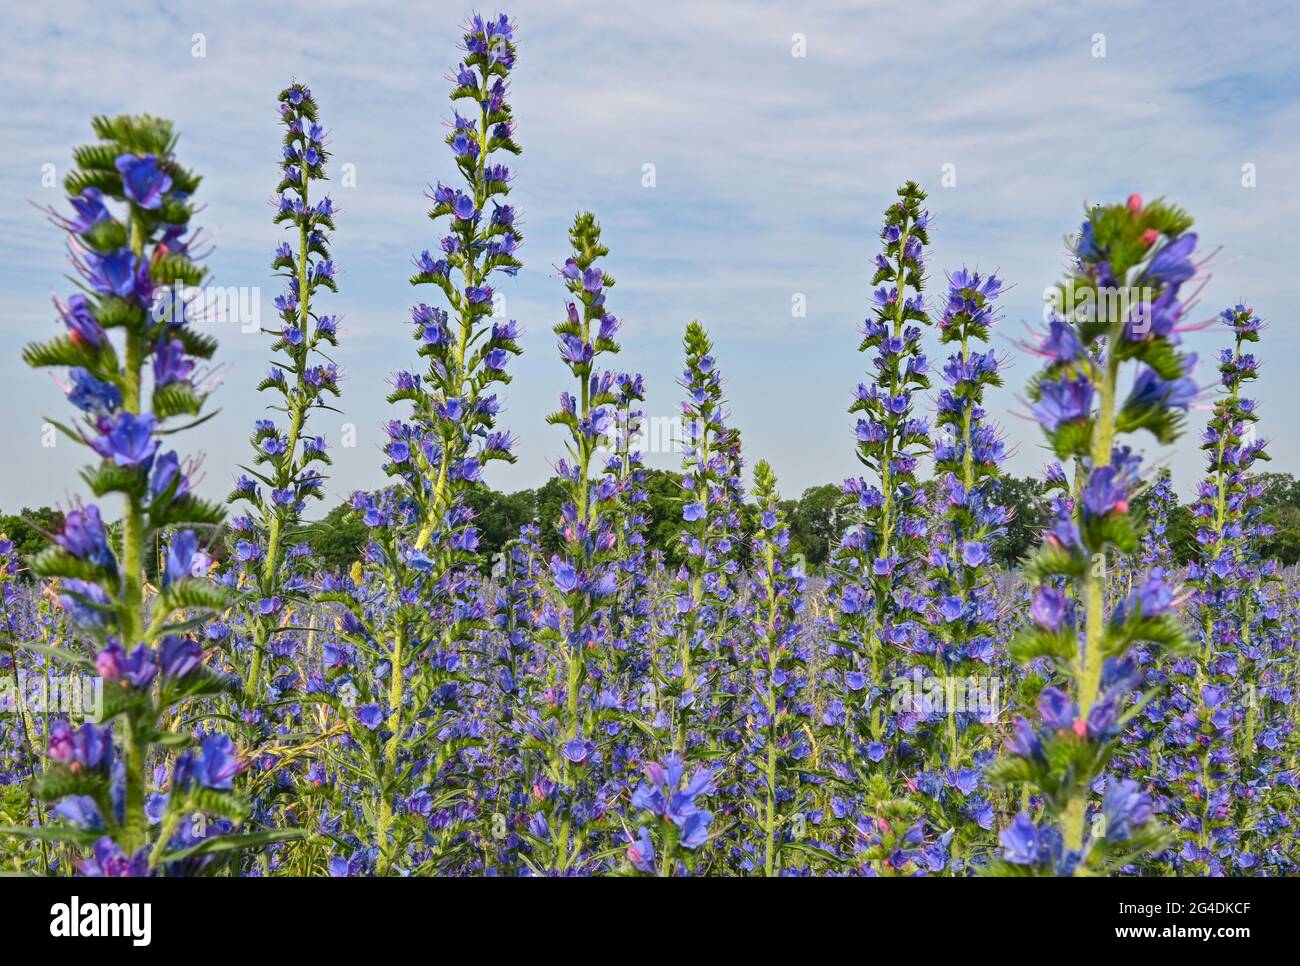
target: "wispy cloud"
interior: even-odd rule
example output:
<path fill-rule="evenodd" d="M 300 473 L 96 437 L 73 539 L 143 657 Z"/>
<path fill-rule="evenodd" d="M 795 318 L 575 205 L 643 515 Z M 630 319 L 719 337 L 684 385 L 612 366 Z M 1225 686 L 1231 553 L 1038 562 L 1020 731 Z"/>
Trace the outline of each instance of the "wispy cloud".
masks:
<path fill-rule="evenodd" d="M 551 267 L 563 258 L 572 212 L 591 208 L 601 217 L 619 284 L 611 298 L 628 334 L 619 364 L 647 373 L 652 415 L 675 412 L 682 324 L 697 317 L 713 331 L 733 408 L 752 458 L 769 457 L 791 492 L 854 472 L 847 398 L 865 366 L 856 349 L 880 214 L 900 180 L 916 178 L 929 190 L 937 224 L 930 263 L 935 273 L 967 263 L 995 269 L 1016 286 L 1007 301 L 1006 348 L 1041 311 L 1041 291 L 1060 275 L 1064 237 L 1077 223 L 1084 201 L 1164 193 L 1193 211 L 1206 244 L 1221 247 L 1201 304 L 1205 314 L 1245 297 L 1274 324 L 1265 344 L 1262 432 L 1275 438 L 1275 468 L 1300 471 L 1286 414 L 1300 402 L 1300 389 L 1285 371 L 1296 340 L 1287 321 L 1299 199 L 1293 187 L 1300 141 L 1296 32 L 1284 4 L 1253 4 L 1247 17 L 1226 5 L 1206 3 L 885 2 L 601 4 L 528 0 L 512 5 L 523 47 L 513 95 L 524 149 L 512 198 L 526 216 L 525 269 L 504 294 L 527 334 L 504 420 L 521 438 L 520 461 L 491 480 L 507 489 L 540 483 L 562 442 L 543 421 L 564 376 L 548 334 L 563 301 Z M 0 76 L 6 163 L 0 167 L 0 351 L 13 369 L 0 384 L 0 448 L 12 458 L 0 481 L 0 508 L 48 502 L 82 458 L 68 447 L 41 449 L 39 413 L 60 410 L 57 388 L 15 361 L 20 345 L 54 329 L 48 296 L 64 289 L 59 238 L 27 202 L 57 203 L 57 191 L 40 187 L 41 164 L 65 167 L 92 114 L 151 111 L 178 122 L 183 160 L 204 174 L 202 218 L 219 246 L 209 262 L 220 285 L 261 285 L 270 306 L 269 254 L 281 234 L 270 222 L 278 143 L 274 96 L 293 77 L 310 83 L 322 103 L 336 164 L 355 164 L 357 187 L 333 189 L 342 210 L 336 244 L 346 339 L 338 355 L 348 374 L 343 404 L 360 432 L 357 449 L 337 451 L 331 492 L 377 484 L 385 376 L 414 360 L 405 319 L 418 294 L 406 285 L 412 254 L 436 241 L 420 192 L 452 169 L 441 141 L 461 9 L 317 2 L 267 5 L 125 3 L 11 9 Z M 216 400 L 224 412 L 193 437 L 207 455 L 209 490 L 220 495 L 245 451 L 244 433 L 263 403 L 252 390 L 264 370 L 265 339 L 222 332 L 227 379 Z M 1016 472 L 1036 472 L 1042 456 L 1030 427 L 1008 415 Z M 1200 473 L 1200 453 L 1191 435 L 1166 457 L 1185 491 Z M 993 408 L 1012 412 L 1031 364 L 1021 357 Z M 1218 346 L 1213 331 L 1190 340 L 1204 358 Z M 793 294 L 807 297 L 807 318 L 790 317 Z M 1256 165 L 1257 188 L 1240 185 L 1245 163 Z M 943 165 L 955 165 L 957 185 L 941 188 Z M 192 57 L 193 34 L 203 33 L 207 57 Z M 642 187 L 643 164 L 655 165 L 656 187 Z M 795 33 L 806 40 L 806 57 L 791 56 Z M 1094 34 L 1104 34 L 1106 57 L 1093 57 Z M 319 429 L 336 437 L 341 419 L 328 417 Z"/>

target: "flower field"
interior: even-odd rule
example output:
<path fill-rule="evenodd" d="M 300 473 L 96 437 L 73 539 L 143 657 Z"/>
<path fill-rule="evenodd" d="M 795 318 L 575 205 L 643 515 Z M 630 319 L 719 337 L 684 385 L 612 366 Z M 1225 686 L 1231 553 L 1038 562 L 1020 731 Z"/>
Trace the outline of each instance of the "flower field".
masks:
<path fill-rule="evenodd" d="M 685 438 L 670 515 L 652 507 L 644 445 L 646 381 L 620 344 L 619 255 L 605 246 L 596 213 L 573 218 L 569 251 L 530 252 L 509 194 L 528 130 L 512 113 L 511 73 L 528 50 L 505 15 L 472 18 L 447 51 L 451 121 L 445 140 L 457 177 L 410 203 L 428 209 L 433 243 L 413 256 L 409 351 L 384 387 L 340 380 L 350 349 L 332 302 L 343 284 L 331 247 L 348 222 L 330 198 L 326 108 L 301 81 L 273 93 L 283 135 L 274 218 L 285 239 L 266 259 L 281 287 L 264 333 L 266 406 L 237 462 L 203 470 L 234 485 L 224 504 L 204 499 L 184 431 L 215 418 L 206 374 L 222 355 L 194 303 L 176 295 L 204 287 L 203 187 L 171 122 L 147 115 L 97 116 L 49 215 L 73 266 L 56 303 L 58 334 L 26 346 L 24 363 L 55 373 L 69 403 L 58 431 L 85 452 L 84 491 L 32 555 L 0 533 L 0 871 L 66 876 L 1285 876 L 1299 873 L 1300 580 L 1268 555 L 1255 385 L 1268 325 L 1250 305 L 1196 306 L 1210 248 L 1177 204 L 1135 195 L 1061 216 L 1072 249 L 1041 326 L 1014 346 L 1023 400 L 1047 456 L 1032 547 L 1011 567 L 998 554 L 1018 516 L 1007 488 L 1005 414 L 986 409 L 985 392 L 1004 385 L 1012 353 L 993 347 L 1009 285 L 1038 283 L 930 261 L 931 202 L 912 180 L 885 197 L 876 255 L 863 280 L 866 315 L 843 339 L 860 350 L 862 375 L 826 444 L 854 449 L 862 475 L 843 481 L 825 562 L 812 563 L 792 542 L 790 510 L 772 465 L 743 445 L 727 399 L 727 345 L 694 320 L 684 327 L 677 395 Z M 474 500 L 495 461 L 514 462 L 516 441 L 504 419 L 521 324 L 498 313 L 496 297 L 531 257 L 555 267 L 555 410 L 547 418 L 561 495 L 557 510 L 489 548 Z M 365 537 L 342 566 L 325 566 L 310 546 L 332 459 L 319 420 L 362 393 L 388 395 L 382 488 L 355 493 L 345 516 Z M 1142 461 L 1142 447 L 1179 441 L 1204 453 L 1191 510 L 1191 559 L 1178 559 L 1169 535 L 1178 500 L 1168 470 Z M 1182 338 L 1192 329 L 1214 335 L 1219 353 L 1199 360 Z M 1199 439 L 1185 427 L 1194 405 L 1211 410 Z"/>

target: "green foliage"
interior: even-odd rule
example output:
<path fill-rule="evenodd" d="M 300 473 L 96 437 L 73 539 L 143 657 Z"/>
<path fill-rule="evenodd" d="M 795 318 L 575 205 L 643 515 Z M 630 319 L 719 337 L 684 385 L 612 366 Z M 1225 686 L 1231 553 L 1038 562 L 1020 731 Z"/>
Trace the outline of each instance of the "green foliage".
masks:
<path fill-rule="evenodd" d="M 491 561 L 502 549 L 507 542 L 517 538 L 521 526 L 532 523 L 538 519 L 538 491 L 524 490 L 508 494 L 494 490 L 481 483 L 468 490 L 466 502 L 475 511 L 475 524 L 480 530 L 480 554 L 485 561 Z"/>
<path fill-rule="evenodd" d="M 806 489 L 800 498 L 787 513 L 791 535 L 792 550 L 803 555 L 810 568 L 822 566 L 828 558 L 831 546 L 839 539 L 845 524 L 840 518 L 840 509 L 842 502 L 841 488 L 833 484 L 824 484 Z"/>
<path fill-rule="evenodd" d="M 1259 552 L 1266 558 L 1276 559 L 1284 565 L 1289 566 L 1300 562 L 1300 482 L 1289 473 L 1269 472 L 1257 474 L 1256 479 L 1264 485 L 1264 491 L 1259 503 L 1263 512 L 1262 522 L 1276 526 L 1276 533 L 1260 541 Z"/>
<path fill-rule="evenodd" d="M 506 494 L 481 484 L 470 490 L 467 501 L 476 513 L 484 559 L 490 561 L 524 524 L 558 519 L 564 491 L 557 477 L 540 487 Z M 811 573 L 825 564 L 829 546 L 838 538 L 844 525 L 839 516 L 840 488 L 832 483 L 807 488 L 797 501 L 783 501 L 781 507 L 789 522 L 792 554 L 803 556 Z M 1035 478 L 1008 476 L 1000 478 L 998 501 L 1014 510 L 1014 516 L 993 548 L 997 565 L 1013 569 L 1037 546 L 1044 519 L 1045 484 Z M 1260 474 L 1267 487 L 1262 502 L 1265 522 L 1278 527 L 1274 535 L 1262 541 L 1262 555 L 1288 566 L 1300 562 L 1300 480 L 1287 473 Z M 367 529 L 347 503 L 340 503 L 320 520 L 305 525 L 303 536 L 320 566 L 326 571 L 345 572 L 360 556 L 367 539 Z M 670 567 L 681 561 L 676 539 L 681 507 L 680 474 L 669 470 L 647 469 L 647 549 L 662 551 Z M 26 560 L 46 546 L 46 533 L 59 531 L 64 513 L 50 506 L 0 516 L 0 532 L 14 541 L 19 555 Z M 1168 541 L 1179 566 L 1190 562 L 1195 551 L 1196 523 L 1187 505 L 1173 506 L 1168 519 Z M 546 555 L 559 551 L 560 537 L 552 526 L 541 527 L 541 547 Z M 1144 515 L 1150 491 L 1144 491 L 1135 501 L 1135 511 Z M 743 515 L 746 533 L 751 530 L 753 507 L 747 504 Z M 149 579 L 156 577 L 156 561 L 146 559 Z"/>
<path fill-rule="evenodd" d="M 360 556 L 367 540 L 367 528 L 348 503 L 344 502 L 331 509 L 322 520 L 305 525 L 304 537 L 311 548 L 316 565 L 324 572 L 346 572 Z"/>
<path fill-rule="evenodd" d="M 42 343 L 31 343 L 24 348 L 22 355 L 24 361 L 27 365 L 35 368 L 80 366 L 89 368 L 94 365 L 98 354 L 94 350 L 77 344 L 70 336 L 61 335 Z"/>
<path fill-rule="evenodd" d="M 50 507 L 42 507 L 37 509 L 23 508 L 19 513 L 12 515 L 0 515 L 0 535 L 6 536 L 14 542 L 16 551 L 25 562 L 49 545 L 47 534 L 57 533 L 62 529 L 64 517 L 63 511 Z"/>
<path fill-rule="evenodd" d="M 1041 530 L 1046 523 L 1045 502 L 1045 486 L 1040 480 L 1030 477 L 1020 478 L 1007 474 L 1000 478 L 997 485 L 997 502 L 1012 511 L 1012 517 L 1005 529 L 1005 534 L 995 542 L 994 551 L 995 559 L 1001 567 L 1013 568 L 1038 545 Z"/>

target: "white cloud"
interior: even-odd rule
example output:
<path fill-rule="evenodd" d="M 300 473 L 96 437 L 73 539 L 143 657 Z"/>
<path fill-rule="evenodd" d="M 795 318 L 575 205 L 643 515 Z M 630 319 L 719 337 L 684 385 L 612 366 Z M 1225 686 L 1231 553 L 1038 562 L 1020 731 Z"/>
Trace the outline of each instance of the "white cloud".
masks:
<path fill-rule="evenodd" d="M 531 0 L 511 5 L 523 47 L 513 95 L 523 146 L 513 199 L 526 216 L 525 271 L 504 289 L 527 334 L 504 422 L 521 437 L 521 462 L 493 478 L 503 487 L 536 485 L 562 441 L 541 419 L 563 387 L 549 329 L 563 301 L 549 268 L 565 257 L 568 220 L 582 207 L 600 215 L 619 285 L 611 297 L 628 336 L 617 364 L 647 372 L 652 413 L 674 410 L 681 326 L 695 316 L 712 329 L 751 459 L 768 456 L 791 491 L 854 472 L 846 398 L 867 364 L 855 350 L 880 215 L 898 181 L 913 176 L 932 192 L 934 281 L 964 261 L 995 269 L 1017 286 L 1008 298 L 1006 332 L 1018 337 L 1063 263 L 1061 239 L 1077 222 L 1083 201 L 1165 193 L 1195 213 L 1206 244 L 1223 247 L 1202 304 L 1206 313 L 1245 296 L 1277 323 L 1264 344 L 1264 422 L 1300 401 L 1278 363 L 1293 346 L 1286 324 L 1298 200 L 1290 182 L 1297 150 L 1295 32 L 1281 4 L 1254 4 L 1248 18 L 1217 4 L 876 3 L 680 2 L 628 5 Z M 54 200 L 37 182 L 42 162 L 65 165 L 91 114 L 149 110 L 177 121 L 183 159 L 204 174 L 202 217 L 219 246 L 210 263 L 218 283 L 272 287 L 267 256 L 281 234 L 270 222 L 278 137 L 274 95 L 292 77 L 317 90 L 336 163 L 356 164 L 358 187 L 331 189 L 343 210 L 336 239 L 346 337 L 337 357 L 348 373 L 343 404 L 362 433 L 358 449 L 337 454 L 333 492 L 376 483 L 385 375 L 414 361 L 404 322 L 410 303 L 430 296 L 407 287 L 411 255 L 437 241 L 420 191 L 452 170 L 440 137 L 451 109 L 444 97 L 462 10 L 333 3 L 115 5 L 113 14 L 90 2 L 11 10 L 0 77 L 6 162 L 0 169 L 0 276 L 8 309 L 0 319 L 0 352 L 13 361 L 22 342 L 53 329 L 47 296 L 62 288 L 59 237 L 26 202 Z M 216 401 L 225 411 L 192 439 L 207 452 L 210 489 L 220 494 L 243 453 L 244 429 L 261 410 L 252 389 L 264 369 L 265 342 L 231 334 L 223 341 L 229 376 Z M 42 375 L 20 371 L 0 384 L 0 402 L 23 416 L 0 425 L 0 447 L 32 456 L 0 479 L 0 508 L 45 499 L 56 468 L 33 445 L 32 406 L 55 413 L 61 403 Z M 1041 462 L 1033 427 L 1006 417 L 1019 472 L 1036 472 Z M 1200 471 L 1200 453 L 1190 435 L 1172 457 L 1179 487 L 1187 491 Z M 1019 357 L 996 409 L 1010 407 L 1032 364 Z M 1286 433 L 1274 432 L 1275 469 L 1300 470 Z M 940 165 L 957 164 L 958 187 L 938 188 Z M 790 319 L 791 293 L 807 294 L 808 318 Z M 1257 164 L 1259 187 L 1240 188 L 1240 164 Z M 190 36 L 206 33 L 207 58 L 190 57 Z M 656 164 L 657 187 L 641 188 L 642 163 Z M 1106 33 L 1107 58 L 1089 56 L 1095 32 Z M 807 57 L 789 55 L 794 32 L 807 37 Z M 1210 333 L 1192 339 L 1204 357 L 1218 344 Z"/>

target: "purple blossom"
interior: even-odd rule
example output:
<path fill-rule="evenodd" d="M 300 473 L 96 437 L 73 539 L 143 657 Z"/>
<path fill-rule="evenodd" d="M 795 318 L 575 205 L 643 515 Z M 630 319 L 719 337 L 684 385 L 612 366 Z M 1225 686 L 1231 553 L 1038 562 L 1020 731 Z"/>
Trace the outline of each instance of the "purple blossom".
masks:
<path fill-rule="evenodd" d="M 55 720 L 50 725 L 47 754 L 51 759 L 72 771 L 97 770 L 106 769 L 112 757 L 112 741 L 108 731 L 88 722 L 75 730 L 64 720 Z"/>
<path fill-rule="evenodd" d="M 127 298 L 137 295 L 147 297 L 151 290 L 147 268 L 130 249 L 124 248 L 105 255 L 90 253 L 86 254 L 87 279 L 94 291 L 100 295 Z"/>
<path fill-rule="evenodd" d="M 105 459 L 110 459 L 119 467 L 143 466 L 148 469 L 159 445 L 153 435 L 156 425 L 156 418 L 150 413 L 138 415 L 125 411 L 100 421 L 100 435 L 89 440 L 90 447 Z"/>
<path fill-rule="evenodd" d="M 1033 865 L 1038 863 L 1041 846 L 1039 832 L 1032 819 L 1026 812 L 1020 812 L 1008 827 L 1001 832 L 999 836 L 1003 858 L 1016 865 Z"/>
<path fill-rule="evenodd" d="M 95 842 L 90 856 L 77 862 L 77 866 L 82 875 L 89 877 L 102 877 L 107 878 L 146 877 L 150 874 L 148 866 L 149 846 L 142 847 L 133 855 L 128 857 L 121 847 L 109 836 L 104 836 Z"/>
<path fill-rule="evenodd" d="M 1040 400 L 1032 408 L 1033 415 L 1048 432 L 1056 432 L 1062 425 L 1089 419 L 1092 413 L 1093 385 L 1087 378 L 1046 381 L 1040 385 Z"/>
<path fill-rule="evenodd" d="M 89 303 L 83 295 L 76 294 L 69 297 L 66 307 L 59 306 L 60 315 L 75 343 L 97 349 L 106 343 L 106 334 L 91 312 Z"/>
<path fill-rule="evenodd" d="M 70 555 L 99 567 L 112 568 L 116 561 L 107 541 L 107 535 L 97 506 L 91 504 L 80 510 L 72 510 L 65 516 L 62 531 L 53 538 L 55 543 Z"/>
<path fill-rule="evenodd" d="M 115 165 L 122 178 L 124 191 L 128 199 L 143 208 L 151 210 L 158 210 L 162 205 L 164 195 L 171 190 L 173 182 L 171 176 L 160 168 L 158 158 L 153 155 L 140 156 L 129 154 L 124 154 L 117 157 Z"/>

